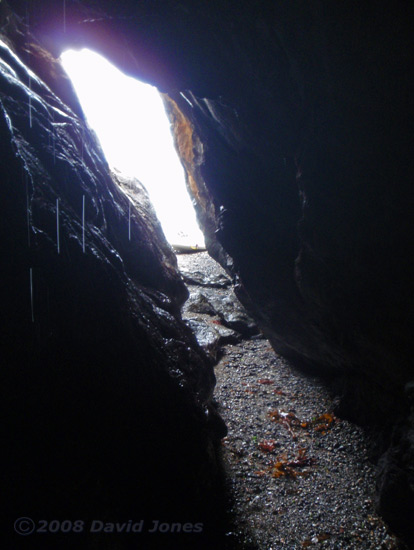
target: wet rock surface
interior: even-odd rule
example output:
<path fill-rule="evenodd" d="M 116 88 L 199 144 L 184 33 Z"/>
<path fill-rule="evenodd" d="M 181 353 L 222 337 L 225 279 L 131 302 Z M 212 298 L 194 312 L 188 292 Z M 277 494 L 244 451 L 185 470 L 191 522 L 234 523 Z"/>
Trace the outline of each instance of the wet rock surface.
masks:
<path fill-rule="evenodd" d="M 195 334 L 198 342 L 213 362 L 217 360 L 223 345 L 227 343 L 234 343 L 246 337 L 255 335 L 259 337 L 259 331 L 256 324 L 248 315 L 236 296 L 231 285 L 231 281 L 220 266 L 212 260 L 207 252 L 200 252 L 195 254 L 179 254 L 177 259 L 180 272 L 189 289 L 189 297 L 182 309 L 183 318 Z"/>
<path fill-rule="evenodd" d="M 82 532 L 76 541 L 64 532 L 39 540 L 36 535 L 25 539 L 12 529 L 16 518 L 30 516 L 34 522 L 77 518 L 87 524 L 96 519 L 115 523 L 123 518 L 150 521 L 162 517 L 168 522 L 205 522 L 210 515 L 210 500 L 219 498 L 219 471 L 216 448 L 224 429 L 211 399 L 215 381 L 213 370 L 191 331 L 180 318 L 179 310 L 188 292 L 178 272 L 175 255 L 165 239 L 142 184 L 111 174 L 99 144 L 82 117 L 63 102 L 32 69 L 23 48 L 14 50 L 11 42 L 0 40 L 0 200 L 2 211 L 0 230 L 3 257 L 0 323 L 0 341 L 2 372 L 2 437 L 1 478 L 3 511 L 1 533 L 6 538 L 5 547 L 80 548 L 114 547 L 104 533 Z M 156 535 L 146 542 L 144 533 L 140 540 L 149 547 L 160 547 Z M 130 548 L 132 538 L 116 539 L 117 548 Z M 56 64 L 46 57 L 42 60 L 44 73 Z M 72 89 L 67 86 L 66 93 L 76 105 Z"/>
<path fill-rule="evenodd" d="M 227 535 L 227 542 L 240 549 L 275 550 L 330 549 L 387 550 L 408 549 L 392 534 L 375 509 L 376 468 L 370 458 L 369 441 L 362 429 L 336 416 L 334 400 L 316 378 L 308 378 L 293 370 L 286 360 L 276 354 L 265 338 L 241 339 L 236 343 L 221 343 L 222 351 L 221 357 L 215 368 L 217 383 L 214 396 L 220 413 L 227 424 L 229 434 L 223 439 L 222 450 L 232 505 L 233 525 Z M 222 270 L 213 260 L 204 254 L 178 256 L 179 266 L 191 273 L 191 269 Z M 222 299 L 217 288 L 216 300 Z"/>
<path fill-rule="evenodd" d="M 404 387 L 413 380 L 412 357 L 414 256 L 409 252 L 412 248 L 414 197 L 412 190 L 413 156 L 412 31 L 414 19 L 413 5 L 381 1 L 344 3 L 327 0 L 261 1 L 241 3 L 233 0 L 138 2 L 131 0 L 78 0 L 74 2 L 3 0 L 0 4 L 0 27 L 45 84 L 77 112 L 77 103 L 54 59 L 67 47 L 88 47 L 105 55 L 123 71 L 156 85 L 165 94 L 177 142 L 209 250 L 237 281 L 237 294 L 278 352 L 309 373 L 317 372 L 334 381 L 342 402 L 342 412 L 352 420 L 377 426 L 382 447 L 389 459 L 381 486 L 396 499 L 389 520 L 406 517 L 406 509 L 414 507 L 414 474 L 409 465 L 412 418 Z M 117 246 L 146 287 L 168 288 L 173 309 L 182 298 L 182 286 L 154 264 L 145 245 L 136 255 L 121 238 Z M 44 154 L 54 142 L 53 135 L 65 139 L 65 109 L 52 109 L 56 124 L 47 117 L 46 131 L 22 135 L 29 143 L 36 142 Z M 24 86 L 16 89 L 9 78 L 2 95 L 26 120 L 30 101 L 28 72 L 23 71 Z M 94 228 L 102 228 L 103 212 L 116 219 L 126 207 L 104 210 L 112 197 L 99 186 L 106 199 L 93 198 Z M 58 192 L 43 199 L 48 230 L 36 237 L 52 242 L 55 225 L 51 209 Z M 5 319 L 27 308 L 21 294 L 4 311 Z M 25 218 L 27 200 L 20 186 L 5 184 L 20 194 L 21 219 Z M 27 287 L 27 279 L 13 274 L 4 286 Z M 412 541 L 413 521 L 393 524 Z M 32 79 L 32 110 L 45 114 L 36 97 L 37 81 Z M 91 198 L 85 186 L 79 186 L 77 199 L 70 204 L 78 213 L 82 190 Z M 54 174 L 62 187 L 71 184 L 60 169 Z M 7 201 L 2 203 L 5 220 L 16 213 Z M 4 224 L 5 242 L 17 224 Z M 111 251 L 104 261 L 117 262 L 117 255 Z M 77 133 L 76 147 L 81 148 L 82 134 Z M 3 166 L 12 165 L 6 153 Z M 5 343 L 16 335 L 5 333 Z M 156 299 L 167 304 L 164 293 Z M 95 273 L 92 286 L 101 278 Z M 88 243 L 98 234 L 93 230 Z"/>
<path fill-rule="evenodd" d="M 190 272 L 186 269 L 182 269 L 181 274 L 185 282 L 189 285 L 193 285 L 205 287 L 216 288 L 225 288 L 231 285 L 231 281 L 224 273 L 212 274 L 206 274 L 200 271 Z"/>

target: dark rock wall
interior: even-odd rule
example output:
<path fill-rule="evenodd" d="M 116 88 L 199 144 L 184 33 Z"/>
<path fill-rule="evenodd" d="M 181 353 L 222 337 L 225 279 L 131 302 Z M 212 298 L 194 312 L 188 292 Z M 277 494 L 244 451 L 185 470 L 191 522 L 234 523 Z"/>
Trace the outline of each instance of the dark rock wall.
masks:
<path fill-rule="evenodd" d="M 342 411 L 358 421 L 386 425 L 406 416 L 410 405 L 403 386 L 413 378 L 411 354 L 414 267 L 412 253 L 412 158 L 413 96 L 411 78 L 413 13 L 409 4 L 394 5 L 381 1 L 335 3 L 323 0 L 282 2 L 184 1 L 131 2 L 89 1 L 67 2 L 65 22 L 61 3 L 46 0 L 33 3 L 16 0 L 12 7 L 37 36 L 43 48 L 56 55 L 66 46 L 89 46 L 100 51 L 125 71 L 153 83 L 169 96 L 169 108 L 189 174 L 188 183 L 197 201 L 210 252 L 229 269 L 237 282 L 238 294 L 278 350 L 306 370 L 330 377 L 342 395 Z M 400 460 L 400 469 L 407 472 L 406 453 L 390 453 L 390 460 Z M 2 27 L 14 34 L 10 17 Z"/>
<path fill-rule="evenodd" d="M 71 100 L 64 103 L 32 69 L 25 42 L 41 50 L 34 37 L 25 31 L 22 42 L 0 42 L 0 131 L 1 203 L 0 230 L 2 255 L 0 333 L 2 396 L 2 501 L 7 508 L 3 533 L 10 533 L 15 519 L 25 515 L 37 520 L 51 518 L 105 519 L 110 522 L 132 517 L 149 521 L 163 516 L 168 521 L 206 521 L 202 511 L 214 494 L 219 473 L 215 447 L 225 428 L 211 403 L 215 379 L 211 365 L 180 316 L 180 307 L 189 294 L 177 270 L 176 258 L 165 239 L 146 194 L 139 182 L 128 181 L 110 172 L 98 142 L 81 117 L 67 105 L 77 106 L 76 99 L 66 81 L 65 96 Z M 44 74 L 51 74 L 56 62 L 43 55 L 41 63 Z M 65 542 L 47 539 L 45 545 L 64 547 Z"/>

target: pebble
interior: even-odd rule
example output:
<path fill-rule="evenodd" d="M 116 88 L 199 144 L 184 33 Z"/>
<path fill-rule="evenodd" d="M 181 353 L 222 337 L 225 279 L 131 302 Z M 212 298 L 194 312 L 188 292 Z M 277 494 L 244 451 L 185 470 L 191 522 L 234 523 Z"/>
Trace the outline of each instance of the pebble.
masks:
<path fill-rule="evenodd" d="M 228 434 L 223 443 L 223 458 L 226 469 L 228 486 L 233 498 L 233 512 L 235 525 L 238 529 L 238 540 L 249 541 L 239 550 L 301 550 L 305 548 L 339 550 L 408 550 L 390 531 L 375 510 L 375 466 L 369 462 L 367 444 L 362 429 L 342 419 L 332 417 L 332 421 L 323 429 L 311 420 L 333 411 L 333 400 L 325 388 L 315 380 L 292 372 L 287 361 L 273 352 L 267 339 L 255 338 L 224 346 L 220 360 L 215 368 L 217 381 L 215 396 L 221 414 L 228 427 Z M 224 272 L 206 253 L 178 256 L 179 268 L 184 265 L 187 272 L 206 270 L 210 277 Z M 299 422 L 280 422 L 272 420 L 268 411 L 292 412 Z M 271 475 L 277 462 L 291 465 L 292 474 L 281 474 L 278 478 Z M 266 440 L 273 440 L 275 444 L 271 451 L 259 445 Z M 295 462 L 300 463 L 300 452 L 309 462 L 302 466 L 294 466 Z M 259 383 L 267 379 L 274 383 Z M 308 423 L 305 429 L 299 423 Z"/>

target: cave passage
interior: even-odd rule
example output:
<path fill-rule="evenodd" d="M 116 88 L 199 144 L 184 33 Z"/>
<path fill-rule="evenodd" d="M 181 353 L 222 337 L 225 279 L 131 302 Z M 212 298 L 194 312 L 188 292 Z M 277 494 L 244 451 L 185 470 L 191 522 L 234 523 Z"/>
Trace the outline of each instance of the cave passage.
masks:
<path fill-rule="evenodd" d="M 88 122 L 97 135 L 109 165 L 123 175 L 139 179 L 147 189 L 167 239 L 172 245 L 204 247 L 204 238 L 198 226 L 191 200 L 186 189 L 184 171 L 174 146 L 168 118 L 166 114 L 161 96 L 156 88 L 125 75 L 100 55 L 88 49 L 78 51 L 68 50 L 61 55 L 62 63 L 72 82 Z"/>

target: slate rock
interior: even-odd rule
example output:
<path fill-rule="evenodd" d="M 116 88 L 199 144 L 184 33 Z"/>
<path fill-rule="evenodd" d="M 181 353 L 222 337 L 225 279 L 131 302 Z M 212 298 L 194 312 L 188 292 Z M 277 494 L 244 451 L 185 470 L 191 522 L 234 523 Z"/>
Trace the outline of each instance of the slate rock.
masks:
<path fill-rule="evenodd" d="M 225 288 L 230 287 L 231 283 L 230 279 L 221 273 L 215 274 L 206 274 L 202 272 L 198 271 L 194 271 L 190 272 L 182 269 L 181 274 L 183 279 L 187 284 L 213 288 Z"/>
<path fill-rule="evenodd" d="M 258 334 L 259 330 L 256 323 L 247 313 L 245 309 L 240 302 L 233 291 L 231 291 L 225 296 L 209 297 L 209 300 L 212 306 L 224 325 L 238 332 L 246 337 L 252 336 Z"/>
<path fill-rule="evenodd" d="M 191 292 L 189 298 L 186 302 L 184 307 L 184 311 L 187 312 L 200 313 L 209 315 L 213 316 L 216 315 L 216 311 L 208 299 L 205 295 L 199 292 Z"/>
<path fill-rule="evenodd" d="M 25 25 L 18 36 L 24 43 L 13 46 L 13 37 L 0 43 L 0 202 L 1 206 L 0 229 L 3 256 L 0 322 L 0 342 L 2 373 L 2 430 L 8 451 L 2 455 L 1 480 L 3 501 L 7 503 L 7 526 L 31 509 L 36 518 L 75 518 L 87 521 L 98 518 L 141 517 L 177 519 L 188 518 L 191 511 L 198 522 L 207 501 L 216 500 L 220 479 L 216 447 L 224 431 L 211 400 L 215 381 L 212 365 L 180 315 L 180 307 L 189 294 L 178 272 L 175 256 L 163 235 L 140 182 L 122 181 L 111 174 L 99 143 L 81 116 L 58 97 L 31 68 L 43 65 L 42 75 L 53 75 L 56 62 L 39 47 L 36 56 L 27 56 L 26 41 L 37 44 Z M 74 106 L 77 102 L 68 80 L 59 82 Z M 44 548 L 62 544 L 49 536 Z M 100 543 L 88 539 L 90 548 Z M 15 541 L 7 547 L 17 547 L 21 541 Z"/>
<path fill-rule="evenodd" d="M 389 417 L 404 415 L 403 388 L 412 377 L 412 360 L 414 256 L 412 252 L 414 197 L 412 190 L 412 44 L 413 10 L 388 3 L 386 9 L 378 9 L 375 3 L 347 3 L 312 0 L 287 2 L 209 2 L 208 14 L 204 3 L 186 0 L 155 3 L 127 0 L 66 2 L 67 32 L 62 34 L 62 4 L 53 0 L 41 0 L 33 8 L 24 0 L 0 3 L 1 29 L 9 39 L 19 41 L 21 56 L 32 56 L 32 65 L 44 63 L 29 45 L 41 42 L 56 58 L 66 47 L 89 47 L 101 53 L 127 73 L 156 85 L 169 96 L 169 111 L 188 181 L 211 254 L 223 263 L 232 257 L 232 277 L 239 276 L 238 296 L 277 350 L 310 374 L 316 372 L 330 380 L 346 378 L 345 387 L 353 385 L 359 398 L 348 401 L 355 417 L 385 426 Z M 2 181 L 8 190 L 2 204 L 6 241 L 10 230 L 22 238 L 27 200 L 18 183 L 18 170 Z M 95 221 L 87 242 L 98 255 L 102 247 L 92 246 L 94 236 L 107 237 L 117 212 L 103 208 L 110 195 L 94 196 Z M 148 252 L 144 246 L 138 260 L 131 250 L 129 262 L 151 288 L 151 277 L 180 293 L 180 286 L 156 269 L 147 272 Z M 46 224 L 37 227 L 39 240 L 53 243 L 52 205 L 61 189 L 51 188 L 44 198 Z M 19 105 L 20 119 L 27 121 L 28 96 L 9 82 L 1 96 Z M 27 288 L 27 273 L 33 261 L 26 261 L 23 270 L 5 274 L 5 288 Z M 52 109 L 58 120 L 36 138 L 45 152 L 48 136 L 60 134 L 68 120 Z M 4 310 L 6 316 L 27 308 L 27 296 L 8 297 L 5 290 Z M 51 90 L 57 90 L 55 65 L 46 65 L 42 73 Z M 104 255 L 108 268 L 124 257 L 114 246 Z M 20 264 L 20 248 L 5 247 L 5 256 Z M 20 211 L 10 206 L 10 192 L 19 193 Z M 4 167 L 13 166 L 11 153 L 2 158 Z M 32 144 L 37 127 L 23 138 Z M 31 24 L 16 30 L 16 21 L 27 21 Z M 4 10 L 12 3 L 16 19 Z M 33 159 L 29 147 L 25 159 L 28 166 Z M 66 186 L 65 173 L 59 170 L 59 181 Z M 369 386 L 371 399 L 364 399 L 364 388 Z M 92 280 L 99 285 L 101 269 Z M 77 205 L 85 189 L 79 186 Z M 27 35 L 32 27 L 38 38 Z M 23 324 L 12 323 L 18 332 Z M 177 50 L 177 44 L 192 44 Z M 40 112 L 34 98 L 33 109 Z M 71 237 L 79 239 L 79 229 Z"/>
<path fill-rule="evenodd" d="M 213 364 L 217 362 L 223 345 L 237 342 L 241 340 L 241 335 L 237 332 L 222 325 L 221 320 L 217 317 L 213 317 L 200 314 L 192 316 L 186 316 L 185 319 L 188 325 L 194 333 L 200 346 L 203 348 Z"/>

